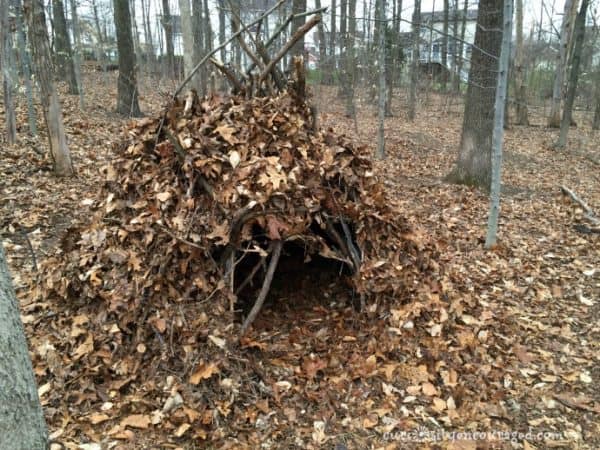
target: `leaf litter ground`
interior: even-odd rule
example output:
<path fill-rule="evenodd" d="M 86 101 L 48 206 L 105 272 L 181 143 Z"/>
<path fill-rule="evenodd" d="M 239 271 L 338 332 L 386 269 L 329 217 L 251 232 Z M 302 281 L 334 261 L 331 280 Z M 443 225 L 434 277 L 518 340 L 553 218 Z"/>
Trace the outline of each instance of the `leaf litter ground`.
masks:
<path fill-rule="evenodd" d="M 35 299 L 32 292 L 48 280 L 31 272 L 26 232 L 41 266 L 60 249 L 64 229 L 87 225 L 97 210 L 98 192 L 106 179 L 100 169 L 114 158 L 120 125 L 108 112 L 112 106 L 105 97 L 93 98 L 97 113 L 83 125 L 69 97 L 67 120 L 81 179 L 56 181 L 47 171 L 48 163 L 33 150 L 34 140 L 3 153 L 2 230 L 24 316 L 41 394 L 53 438 L 69 448 L 97 442 L 108 448 L 256 448 L 260 445 L 272 448 L 426 448 L 394 432 L 481 431 L 555 432 L 545 440 L 517 439 L 524 448 L 598 448 L 599 397 L 594 387 L 598 377 L 598 350 L 599 248 L 597 235 L 580 233 L 573 227 L 583 214 L 559 194 L 562 183 L 577 191 L 596 212 L 600 207 L 598 168 L 586 157 L 594 157 L 593 134 L 583 129 L 572 130 L 578 147 L 576 154 L 549 150 L 553 133 L 541 128 L 514 128 L 508 131 L 500 245 L 489 253 L 482 248 L 488 198 L 478 191 L 442 183 L 440 179 L 450 168 L 459 136 L 460 122 L 456 105 L 442 118 L 443 102 L 433 97 L 413 127 L 400 116 L 387 121 L 389 160 L 375 167 L 395 211 L 412 225 L 415 238 L 438 251 L 439 287 L 424 282 L 425 289 L 416 289 L 410 302 L 374 302 L 358 313 L 339 278 L 314 265 L 298 278 L 298 260 L 280 267 L 282 282 L 273 285 L 270 299 L 249 333 L 234 350 L 222 350 L 226 337 L 207 333 L 200 342 L 192 340 L 182 350 L 184 365 L 145 366 L 161 345 L 159 336 L 179 320 L 202 328 L 203 315 L 173 317 L 152 323 L 158 332 L 147 342 L 132 329 L 121 329 L 116 321 L 92 315 L 92 311 Z M 360 104 L 359 134 L 355 136 L 354 122 L 343 118 L 330 90 L 322 87 L 315 92 L 323 112 L 322 123 L 365 143 L 374 140 L 375 121 L 372 110 Z M 511 447 L 509 441 L 447 441 L 436 444 L 443 448 Z M 134 345 L 131 355 L 119 355 L 120 348 Z M 112 336 L 111 342 L 97 341 L 99 336 Z M 111 373 L 98 372 L 100 367 L 111 367 Z"/>

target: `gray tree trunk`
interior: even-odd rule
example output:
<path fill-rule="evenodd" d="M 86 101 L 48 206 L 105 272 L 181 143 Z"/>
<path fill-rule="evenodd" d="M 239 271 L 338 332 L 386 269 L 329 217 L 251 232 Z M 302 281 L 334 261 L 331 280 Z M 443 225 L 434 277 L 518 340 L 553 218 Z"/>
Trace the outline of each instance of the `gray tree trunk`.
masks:
<path fill-rule="evenodd" d="M 219 45 L 223 45 L 226 40 L 226 31 L 225 4 L 224 0 L 218 0 L 218 4 L 219 12 L 218 10 L 219 26 Z M 222 62 L 226 62 L 226 48 L 225 46 L 220 49 L 220 58 Z"/>
<path fill-rule="evenodd" d="M 378 46 L 379 48 L 379 94 L 378 117 L 378 132 L 377 155 L 378 159 L 383 159 L 385 156 L 385 131 L 384 133 L 385 117 L 386 80 L 385 71 L 386 52 L 385 39 L 385 0 L 379 0 L 380 3 L 378 13 L 378 18 L 380 25 Z M 416 1 L 420 3 L 420 0 Z"/>
<path fill-rule="evenodd" d="M 172 18 L 170 13 L 170 9 L 169 0 L 162 0 L 162 8 L 163 12 L 162 23 L 165 35 L 166 50 L 167 76 L 168 78 L 174 77 L 175 73 L 174 47 L 173 38 L 173 27 Z"/>
<path fill-rule="evenodd" d="M 20 317 L 20 311 L 6 263 L 2 242 L 0 242 L 0 318 L 0 352 L 1 356 L 0 361 L 0 448 L 9 450 L 44 450 L 48 448 L 47 430 L 37 391 L 37 388 L 28 351 L 27 343 Z"/>
<path fill-rule="evenodd" d="M 354 94 L 354 88 L 356 73 L 355 49 L 356 31 L 356 0 L 348 0 L 348 11 L 347 18 L 348 24 L 346 44 L 346 71 L 345 80 L 346 84 L 345 89 L 345 113 L 347 117 L 355 117 Z"/>
<path fill-rule="evenodd" d="M 19 55 L 21 63 L 25 85 L 25 88 L 27 100 L 29 131 L 32 136 L 37 136 L 37 116 L 33 102 L 33 92 L 31 80 L 31 63 L 29 54 L 26 47 L 25 31 L 25 27 L 22 3 L 21 0 L 16 0 L 14 3 L 16 11 L 17 39 Z"/>
<path fill-rule="evenodd" d="M 527 69 L 524 60 L 523 27 L 523 0 L 516 0 L 516 36 L 515 59 L 514 65 L 515 81 L 516 120 L 517 125 L 529 125 L 527 99 L 526 77 Z"/>
<path fill-rule="evenodd" d="M 561 27 L 561 32 L 560 41 L 555 70 L 555 75 L 553 87 L 553 92 L 550 115 L 548 119 L 548 127 L 559 128 L 561 120 L 561 104 L 564 94 L 564 86 L 567 68 L 569 48 L 572 34 L 573 23 L 577 12 L 578 0 L 565 0 L 563 21 Z"/>
<path fill-rule="evenodd" d="M 572 55 L 572 60 L 568 83 L 568 87 L 562 119 L 560 125 L 560 132 L 558 141 L 556 145 L 557 148 L 565 148 L 567 141 L 567 137 L 572 118 L 572 112 L 580 73 L 581 57 L 583 47 L 583 43 L 585 35 L 585 24 L 589 0 L 582 0 L 581 6 L 576 18 L 574 28 L 574 36 L 575 40 Z"/>
<path fill-rule="evenodd" d="M 189 75 L 195 65 L 194 56 L 194 38 L 192 22 L 191 9 L 190 0 L 179 0 L 179 7 L 181 15 L 182 38 L 183 44 L 183 51 L 184 73 L 185 77 Z M 190 85 L 197 89 L 197 80 L 192 80 Z"/>
<path fill-rule="evenodd" d="M 466 28 L 466 21 L 468 9 L 468 0 L 464 0 L 463 9 L 463 13 L 461 22 L 460 41 L 454 41 L 454 56 L 453 60 L 455 61 L 454 68 L 454 90 L 457 94 L 460 92 L 461 74 L 464 64 L 464 59 L 463 55 L 464 51 L 464 43 Z M 454 32 L 456 36 L 457 18 L 457 11 L 455 11 L 454 18 L 455 18 L 454 25 Z M 458 0 L 455 5 L 458 6 Z"/>
<path fill-rule="evenodd" d="M 504 117 L 505 101 L 507 94 L 509 64 L 512 33 L 512 0 L 504 0 L 504 7 L 503 18 L 504 23 L 502 37 L 502 41 L 495 101 L 494 126 L 492 140 L 492 171 L 490 193 L 490 210 L 488 220 L 488 227 L 485 245 L 486 249 L 496 244 L 500 206 L 501 176 L 504 124 Z"/>
<path fill-rule="evenodd" d="M 444 0 L 443 11 L 443 28 L 442 47 L 442 51 L 441 60 L 443 68 L 441 84 L 442 93 L 447 91 L 448 71 L 447 52 L 448 54 L 448 41 L 449 19 L 449 0 Z"/>
<path fill-rule="evenodd" d="M 319 68 L 321 72 L 321 76 L 323 76 L 324 68 L 325 70 L 324 64 L 326 60 L 327 46 L 325 39 L 325 33 L 323 21 L 320 21 L 317 27 L 319 46 Z M 321 0 L 315 0 L 315 8 L 320 10 L 321 6 Z"/>
<path fill-rule="evenodd" d="M 494 109 L 497 84 L 498 55 L 500 55 L 502 33 L 495 31 L 502 27 L 503 19 L 503 0 L 480 0 L 477 27 L 472 54 L 468 85 L 465 103 L 461 141 L 456 166 L 446 179 L 452 182 L 482 187 L 489 190 L 491 181 L 491 165 L 492 137 L 494 125 Z"/>
<path fill-rule="evenodd" d="M 57 72 L 59 77 L 67 82 L 69 89 L 69 93 L 74 95 L 78 94 L 77 80 L 73 63 L 73 54 L 67 27 L 63 2 L 62 0 L 52 0 L 55 35 L 55 56 Z"/>
<path fill-rule="evenodd" d="M 72 25 L 74 40 L 73 62 L 79 97 L 80 109 L 84 110 L 84 96 L 82 83 L 81 62 L 82 64 L 81 53 L 81 34 L 76 2 L 75 0 L 69 0 L 70 2 Z"/>
<path fill-rule="evenodd" d="M 115 25 L 117 37 L 119 73 L 118 81 L 117 104 L 117 111 L 120 115 L 137 117 L 141 115 L 138 99 L 138 94 L 135 61 L 135 56 L 131 28 L 131 24 L 129 4 L 129 0 L 113 0 Z"/>
<path fill-rule="evenodd" d="M 305 40 L 303 35 L 294 45 L 290 51 L 290 56 L 304 56 L 304 48 Z M 307 0 L 293 0 L 292 5 L 292 14 L 301 14 L 307 10 Z M 294 32 L 305 24 L 306 19 L 303 15 L 303 17 L 295 17 L 292 21 L 292 36 Z"/>
<path fill-rule="evenodd" d="M 29 32 L 36 77 L 40 88 L 41 102 L 46 124 L 48 128 L 48 135 L 50 147 L 50 153 L 53 163 L 55 173 L 60 176 L 68 176 L 73 175 L 74 171 L 64 129 L 61 108 L 53 78 L 55 73 L 52 62 L 46 24 L 44 8 L 41 0 L 29 0 L 25 5 Z"/>
<path fill-rule="evenodd" d="M 13 60 L 13 47 L 12 38 L 9 25 L 9 5 L 7 0 L 0 0 L 0 7 L 3 12 L 1 15 L 0 30 L 0 69 L 2 74 L 3 84 L 3 95 L 5 115 L 6 135 L 8 144 L 12 144 L 16 143 L 17 136 L 16 131 L 16 117 L 13 98 L 14 90 L 14 82 L 12 74 Z"/>
<path fill-rule="evenodd" d="M 411 64 L 410 87 L 408 111 L 408 117 L 410 121 L 414 121 L 416 114 L 416 106 L 418 82 L 419 76 L 418 76 L 420 53 L 419 55 L 420 30 L 421 0 L 415 0 L 412 21 L 412 59 Z"/>

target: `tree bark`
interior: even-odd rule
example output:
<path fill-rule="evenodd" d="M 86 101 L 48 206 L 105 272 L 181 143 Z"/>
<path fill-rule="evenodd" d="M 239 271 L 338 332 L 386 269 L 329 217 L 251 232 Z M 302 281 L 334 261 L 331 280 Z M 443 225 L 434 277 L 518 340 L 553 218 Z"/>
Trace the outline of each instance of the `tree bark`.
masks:
<path fill-rule="evenodd" d="M 114 10 L 114 17 L 117 39 L 119 72 L 118 83 L 117 111 L 120 115 L 137 117 L 141 115 L 138 99 L 135 56 L 132 37 L 129 4 L 128 0 L 113 0 Z"/>
<path fill-rule="evenodd" d="M 421 0 L 415 0 L 412 21 L 412 53 L 411 70 L 410 87 L 408 111 L 408 117 L 410 121 L 414 121 L 416 114 L 416 106 L 417 92 L 418 76 L 420 53 L 419 55 L 420 31 Z"/>
<path fill-rule="evenodd" d="M 199 61 L 206 55 L 205 46 L 205 39 L 203 15 L 203 4 L 202 0 L 192 0 L 191 4 L 192 8 L 192 24 L 194 43 L 194 48 L 193 52 L 195 62 Z M 207 70 L 206 66 L 203 66 L 194 77 L 193 82 L 195 82 L 193 85 L 200 95 L 204 95 L 207 85 Z M 237 0 L 231 3 L 234 6 L 239 10 L 239 4 Z M 232 20 L 232 30 L 237 29 Z"/>
<path fill-rule="evenodd" d="M 383 159 L 385 156 L 385 134 L 384 130 L 385 120 L 385 94 L 386 88 L 385 65 L 386 57 L 385 34 L 385 0 L 377 0 L 380 2 L 378 12 L 378 20 L 380 23 L 378 48 L 379 50 L 379 87 L 378 122 L 378 132 L 377 155 L 377 159 Z M 420 4 L 420 0 L 416 0 Z"/>
<path fill-rule="evenodd" d="M 345 112 L 347 117 L 354 117 L 355 113 L 354 100 L 354 88 L 356 73 L 355 50 L 356 28 L 356 0 L 348 0 L 348 12 L 347 16 L 348 26 L 346 44 L 346 74 L 345 79 L 346 83 L 345 90 Z"/>
<path fill-rule="evenodd" d="M 526 74 L 527 69 L 524 60 L 523 27 L 523 0 L 516 0 L 515 4 L 516 8 L 516 37 L 515 60 L 514 66 L 515 80 L 516 121 L 517 125 L 529 125 L 527 101 Z"/>
<path fill-rule="evenodd" d="M 3 12 L 1 16 L 0 29 L 0 70 L 2 74 L 3 84 L 3 94 L 7 143 L 12 144 L 16 143 L 17 136 L 16 129 L 16 117 L 13 98 L 14 90 L 14 82 L 12 74 L 13 60 L 13 44 L 9 24 L 9 3 L 5 0 L 0 0 L 0 7 Z"/>
<path fill-rule="evenodd" d="M 179 6 L 181 17 L 182 36 L 183 46 L 183 51 L 184 73 L 187 77 L 191 72 L 195 64 L 194 57 L 194 37 L 192 23 L 190 0 L 179 0 Z M 192 86 L 196 86 L 198 82 L 192 81 Z"/>
<path fill-rule="evenodd" d="M 581 6 L 576 18 L 574 28 L 574 45 L 572 53 L 572 60 L 569 77 L 568 87 L 562 119 L 560 125 L 560 130 L 559 139 L 556 146 L 563 149 L 566 146 L 568 131 L 571 124 L 573 107 L 580 73 L 581 57 L 583 47 L 583 43 L 585 35 L 585 24 L 589 0 L 582 0 Z"/>
<path fill-rule="evenodd" d="M 162 23 L 165 35 L 166 52 L 167 74 L 168 77 L 175 77 L 174 45 L 173 40 L 173 27 L 172 18 L 170 13 L 170 9 L 169 0 L 162 0 L 162 8 L 163 12 Z"/>
<path fill-rule="evenodd" d="M 91 3 L 94 20 L 96 34 L 97 40 L 97 44 L 95 47 L 96 53 L 97 51 L 96 58 L 100 64 L 104 72 L 106 72 L 106 65 L 105 42 L 104 37 L 101 29 L 98 11 L 97 4 L 97 0 L 91 0 Z"/>
<path fill-rule="evenodd" d="M 61 108 L 53 78 L 55 73 L 51 58 L 49 42 L 46 25 L 44 9 L 41 0 L 30 0 L 26 4 L 27 19 L 36 77 L 39 85 L 43 112 L 48 130 L 49 145 L 55 173 L 60 176 L 71 176 L 74 172 L 67 142 L 62 117 Z"/>
<path fill-rule="evenodd" d="M 63 80 L 67 81 L 69 89 L 69 93 L 74 95 L 78 94 L 77 83 L 73 62 L 73 57 L 71 45 L 67 29 L 64 7 L 62 0 L 52 0 L 52 5 L 55 35 L 55 56 L 57 72 L 58 76 Z"/>
<path fill-rule="evenodd" d="M 74 38 L 73 64 L 75 72 L 75 76 L 77 85 L 77 89 L 79 96 L 80 109 L 84 110 L 84 96 L 82 83 L 81 64 L 81 36 L 79 18 L 77 11 L 76 0 L 69 0 L 70 4 L 73 34 Z"/>
<path fill-rule="evenodd" d="M 337 4 L 336 0 L 331 0 L 331 18 L 330 29 L 329 52 L 329 73 L 327 79 L 328 83 L 333 84 L 334 82 L 334 74 L 337 68 L 336 46 L 337 38 L 336 32 L 337 22 L 336 13 L 337 15 Z"/>
<path fill-rule="evenodd" d="M 569 48 L 572 34 L 572 29 L 574 20 L 577 13 L 578 0 L 565 0 L 563 21 L 561 27 L 561 31 L 559 51 L 557 57 L 550 115 L 548 119 L 548 126 L 554 128 L 559 128 L 561 120 L 561 103 L 565 92 L 564 85 L 567 69 Z"/>
<path fill-rule="evenodd" d="M 461 74 L 464 64 L 464 44 L 466 28 L 466 20 L 468 12 L 468 0 L 464 0 L 463 10 L 463 14 L 461 22 L 460 41 L 454 40 L 454 59 L 453 57 L 454 65 L 454 93 L 460 93 Z M 456 37 L 457 27 L 457 20 L 458 14 L 455 10 L 454 19 L 454 34 Z M 456 7 L 458 7 L 458 0 L 456 0 Z"/>
<path fill-rule="evenodd" d="M 497 86 L 495 100 L 494 126 L 492 140 L 492 173 L 490 199 L 490 210 L 488 220 L 488 228 L 486 238 L 485 247 L 489 248 L 496 244 L 500 206 L 501 177 L 504 123 L 504 111 L 506 104 L 509 64 L 512 33 L 512 0 L 505 0 L 504 3 L 503 19 L 504 23 L 502 35 L 502 41 Z"/>
<path fill-rule="evenodd" d="M 31 136 L 37 136 L 37 116 L 33 102 L 33 91 L 31 79 L 31 63 L 29 55 L 26 48 L 25 28 L 23 8 L 21 0 L 15 0 L 17 32 L 17 39 L 19 52 L 25 85 L 25 88 L 27 100 L 28 114 L 29 129 Z"/>
<path fill-rule="evenodd" d="M 307 0 L 293 0 L 292 7 L 292 14 L 299 14 L 304 13 L 307 9 Z M 296 43 L 291 50 L 290 56 L 304 56 L 304 46 L 305 40 L 303 35 Z M 292 21 L 292 35 L 305 24 L 306 19 L 303 15 L 302 17 L 295 17 Z M 306 64 L 306 61 L 303 62 Z"/>
<path fill-rule="evenodd" d="M 318 25 L 317 31 L 318 35 L 319 47 L 319 68 L 321 72 L 322 77 L 325 68 L 325 64 L 327 51 L 327 43 L 326 45 L 324 26 L 322 20 Z M 321 0 L 315 0 L 315 5 L 316 9 L 321 9 Z"/>
<path fill-rule="evenodd" d="M 47 430 L 38 394 L 18 305 L 12 285 L 6 262 L 2 242 L 0 242 L 0 315 L 1 319 L 0 324 L 0 375 L 0 448 L 14 450 L 46 450 L 48 446 Z"/>
<path fill-rule="evenodd" d="M 219 45 L 223 45 L 226 40 L 225 32 L 226 26 L 225 11 L 225 7 L 224 0 L 219 0 L 218 3 L 219 12 L 218 10 L 219 26 Z M 226 56 L 226 48 L 223 46 L 220 51 L 220 58 L 222 62 L 225 62 Z"/>
<path fill-rule="evenodd" d="M 449 20 L 449 0 L 444 0 L 443 9 L 443 26 L 442 49 L 441 61 L 443 68 L 441 86 L 442 92 L 447 92 L 448 70 L 447 56 L 448 50 L 448 42 Z"/>
<path fill-rule="evenodd" d="M 500 53 L 502 33 L 498 32 L 503 22 L 503 0 L 481 0 L 479 4 L 479 10 L 477 22 L 477 28 L 473 47 L 467 92 L 466 96 L 461 141 L 456 166 L 446 179 L 450 181 L 489 189 L 491 180 L 491 160 L 492 138 L 494 123 L 494 107 L 497 82 L 498 57 Z"/>

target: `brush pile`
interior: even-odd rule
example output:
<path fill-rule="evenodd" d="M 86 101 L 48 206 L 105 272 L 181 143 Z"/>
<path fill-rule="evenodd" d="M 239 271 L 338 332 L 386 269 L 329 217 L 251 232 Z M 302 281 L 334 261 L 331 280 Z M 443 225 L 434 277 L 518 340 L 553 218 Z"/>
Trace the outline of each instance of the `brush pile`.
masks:
<path fill-rule="evenodd" d="M 313 129 L 312 111 L 302 100 L 286 92 L 270 98 L 212 97 L 201 100 L 191 91 L 184 102 L 175 102 L 161 118 L 144 118 L 127 129 L 126 144 L 106 172 L 106 183 L 94 206 L 96 213 L 87 227 L 70 230 L 56 256 L 47 262 L 39 293 L 50 313 L 47 324 L 55 338 L 35 358 L 43 358 L 47 371 L 39 376 L 51 386 L 68 386 L 75 402 L 88 402 L 91 423 L 111 422 L 101 406 L 129 396 L 119 411 L 120 423 L 103 432 L 126 438 L 130 428 L 141 428 L 160 423 L 169 410 L 165 402 L 177 392 L 176 400 L 197 411 L 215 411 L 195 388 L 200 382 L 218 400 L 223 386 L 208 382 L 215 373 L 227 374 L 232 371 L 230 356 L 239 350 L 234 341 L 250 329 L 251 320 L 240 327 L 233 312 L 239 308 L 236 295 L 245 292 L 256 296 L 255 283 L 262 287 L 259 298 L 269 292 L 270 277 L 277 279 L 277 258 L 289 248 L 302 249 L 301 265 L 317 257 L 343 267 L 349 286 L 365 302 L 388 299 L 400 303 L 410 302 L 422 283 L 433 278 L 438 269 L 426 244 L 388 205 L 364 149 L 355 148 L 345 138 Z M 198 422 L 197 432 L 210 432 L 213 417 L 199 415 L 184 422 Z M 59 390 L 45 402 L 64 402 Z"/>

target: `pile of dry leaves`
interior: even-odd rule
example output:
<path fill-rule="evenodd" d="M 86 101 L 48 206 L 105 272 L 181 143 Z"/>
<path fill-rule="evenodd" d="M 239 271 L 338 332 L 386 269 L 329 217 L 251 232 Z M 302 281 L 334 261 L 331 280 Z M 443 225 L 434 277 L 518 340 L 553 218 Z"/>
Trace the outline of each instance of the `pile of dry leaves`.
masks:
<path fill-rule="evenodd" d="M 407 328 L 426 310 L 443 322 L 448 314 L 440 300 L 439 267 L 435 262 L 434 247 L 393 212 L 363 151 L 332 132 L 314 131 L 310 108 L 287 92 L 275 97 L 245 99 L 241 97 L 198 99 L 192 92 L 184 102 L 175 102 L 161 118 L 144 118 L 127 129 L 127 144 L 112 165 L 105 168 L 106 184 L 92 206 L 96 213 L 88 227 L 70 229 L 57 254 L 44 263 L 46 275 L 38 287 L 38 304 L 47 310 L 36 326 L 48 330 L 49 340 L 33 354 L 49 419 L 71 435 L 81 432 L 93 441 L 105 436 L 132 440 L 136 429 L 160 426 L 175 438 L 192 433 L 195 438 L 219 439 L 223 433 L 214 431 L 244 410 L 241 392 L 256 392 L 259 382 L 245 377 L 243 350 L 236 342 L 240 334 L 234 313 L 243 306 L 236 295 L 255 299 L 276 243 L 283 243 L 283 258 L 297 259 L 296 271 L 317 259 L 338 270 L 348 286 L 370 305 L 393 298 L 397 305 L 415 303 L 404 310 L 394 310 L 389 320 Z M 66 403 L 73 405 L 76 417 L 70 417 Z M 439 337 L 441 328 L 425 334 Z"/>

